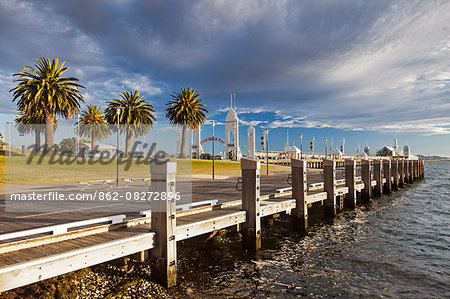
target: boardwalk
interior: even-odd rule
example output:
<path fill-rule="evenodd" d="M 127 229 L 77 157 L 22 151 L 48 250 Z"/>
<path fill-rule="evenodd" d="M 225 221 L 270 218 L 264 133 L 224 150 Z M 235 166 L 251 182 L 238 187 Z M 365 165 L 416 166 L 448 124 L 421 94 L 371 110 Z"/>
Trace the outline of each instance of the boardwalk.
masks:
<path fill-rule="evenodd" d="M 174 209 L 162 212 L 165 216 L 151 225 L 152 218 L 160 214 L 144 217 L 139 210 L 123 213 L 125 218 L 119 223 L 102 223 L 79 226 L 62 233 L 42 234 L 0 241 L 0 292 L 89 266 L 126 256 L 133 255 L 140 259 L 148 258 L 148 250 L 154 248 L 150 253 L 164 262 L 155 268 L 156 280 L 167 286 L 176 284 L 176 242 L 220 229 L 239 225 L 243 231 L 243 245 L 248 244 L 248 249 L 258 249 L 261 245 L 258 236 L 260 229 L 259 219 L 276 213 L 292 212 L 294 218 L 301 219 L 303 229 L 307 230 L 307 210 L 310 205 L 319 204 L 331 210 L 342 209 L 344 199 L 353 189 L 360 202 L 365 188 L 363 173 L 350 163 L 345 166 L 346 171 L 336 170 L 336 164 L 331 162 L 322 169 L 303 169 L 302 163 L 267 176 L 259 173 L 258 169 L 243 169 L 242 185 L 236 187 L 238 176 L 233 176 L 223 180 L 208 180 L 204 179 L 192 181 L 192 201 L 197 202 L 208 200 L 218 200 L 216 206 L 205 206 L 175 213 L 177 218 L 170 216 Z M 6 213 L 3 209 L 0 213 L 0 235 L 25 230 L 108 216 L 113 213 L 94 213 L 81 210 L 78 214 L 72 211 L 36 213 Z M 391 164 L 374 164 L 373 171 L 370 167 L 370 189 L 390 192 L 392 183 L 397 188 L 400 182 L 412 182 L 423 177 L 423 163 L 419 161 L 402 164 L 400 175 L 396 164 L 391 175 Z M 298 204 L 301 193 L 300 179 L 296 176 L 304 172 L 306 185 L 303 211 Z M 80 189 L 75 184 L 65 183 L 53 188 Z M 122 203 L 117 203 L 117 211 L 120 212 Z M 248 179 L 254 173 L 256 180 Z M 5 205 L 3 196 L 1 205 Z M 331 199 L 332 206 L 327 206 Z M 177 225 L 171 228 L 172 222 Z M 156 180 L 152 184 L 157 186 Z M 376 187 L 383 184 L 383 188 Z"/>

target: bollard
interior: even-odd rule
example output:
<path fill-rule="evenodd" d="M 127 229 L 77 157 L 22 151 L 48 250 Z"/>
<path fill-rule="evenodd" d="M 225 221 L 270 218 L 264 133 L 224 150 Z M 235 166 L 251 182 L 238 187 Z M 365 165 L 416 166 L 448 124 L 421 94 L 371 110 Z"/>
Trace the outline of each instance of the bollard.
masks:
<path fill-rule="evenodd" d="M 324 216 L 330 218 L 336 216 L 336 162 L 332 160 L 323 160 L 324 178 L 324 191 L 327 192 L 327 198 L 324 204 Z"/>
<path fill-rule="evenodd" d="M 151 251 L 151 255 L 153 260 L 151 274 L 153 279 L 164 286 L 169 288 L 176 285 L 177 273 L 176 240 L 175 241 L 176 227 L 176 208 L 175 197 L 170 200 L 151 200 L 151 229 L 155 234 L 155 246 Z M 175 185 L 177 165 L 175 162 L 160 161 L 156 160 L 151 162 L 150 166 L 151 176 L 151 191 L 166 195 L 175 194 Z"/>
<path fill-rule="evenodd" d="M 292 210 L 292 219 L 293 229 L 296 231 L 306 232 L 308 227 L 308 218 L 307 195 L 307 164 L 305 160 L 291 159 L 292 187 L 292 196 L 296 201 L 296 208 Z"/>
<path fill-rule="evenodd" d="M 364 184 L 364 188 L 361 195 L 361 200 L 363 203 L 367 203 L 371 201 L 372 193 L 372 188 L 371 183 L 372 179 L 371 174 L 371 162 L 368 160 L 361 160 L 361 170 L 362 180 Z"/>
<path fill-rule="evenodd" d="M 398 160 L 393 160 L 391 163 L 393 179 L 392 189 L 394 190 L 398 190 L 399 182 L 398 164 Z"/>
<path fill-rule="evenodd" d="M 379 160 L 374 160 L 373 162 L 374 180 L 376 181 L 376 185 L 374 188 L 374 195 L 379 196 L 383 195 L 382 194 L 383 186 L 382 180 L 381 165 L 381 161 Z"/>
<path fill-rule="evenodd" d="M 389 160 L 384 160 L 383 163 L 383 167 L 384 177 L 386 180 L 383 187 L 384 187 L 383 190 L 384 193 L 390 193 L 392 189 L 392 180 L 391 165 L 391 161 Z"/>
<path fill-rule="evenodd" d="M 246 213 L 246 221 L 242 225 L 242 243 L 243 249 L 254 252 L 261 248 L 261 233 L 260 210 L 260 162 L 254 160 L 242 158 L 241 160 L 242 182 L 242 208 Z"/>
<path fill-rule="evenodd" d="M 356 208 L 357 203 L 356 202 L 357 199 L 356 194 L 355 182 L 356 172 L 356 160 L 346 159 L 345 162 L 345 182 L 346 188 L 347 186 L 349 190 L 345 197 L 344 205 L 346 209 L 347 208 L 353 209 Z"/>

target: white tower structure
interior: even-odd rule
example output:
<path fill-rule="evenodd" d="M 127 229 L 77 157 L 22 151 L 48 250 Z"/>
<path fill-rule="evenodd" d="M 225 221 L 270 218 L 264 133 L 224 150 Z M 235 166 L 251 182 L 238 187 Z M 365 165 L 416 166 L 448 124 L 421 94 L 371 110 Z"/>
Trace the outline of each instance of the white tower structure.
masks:
<path fill-rule="evenodd" d="M 242 155 L 239 145 L 239 121 L 235 109 L 233 106 L 233 95 L 235 98 L 235 94 L 232 94 L 231 97 L 231 105 L 230 110 L 227 115 L 225 121 L 225 159 L 230 159 L 234 161 L 239 161 Z"/>
<path fill-rule="evenodd" d="M 409 145 L 405 145 L 403 149 L 403 155 L 408 158 L 411 156 L 410 148 Z"/>
<path fill-rule="evenodd" d="M 255 159 L 255 128 L 251 125 L 250 125 L 247 130 L 247 152 L 247 157 L 250 159 Z"/>
<path fill-rule="evenodd" d="M 189 136 L 190 143 L 189 149 L 190 148 L 190 157 L 192 157 L 192 155 L 191 153 L 194 152 L 196 153 L 196 158 L 199 159 L 201 154 L 205 152 L 204 151 L 201 144 L 200 145 L 201 139 L 201 125 L 197 128 L 192 130 L 191 128 L 190 133 L 190 138 Z M 195 136 L 195 141 L 194 138 L 194 134 Z"/>
<path fill-rule="evenodd" d="M 394 141 L 393 149 L 396 154 L 398 150 L 398 146 L 397 139 L 395 136 Z"/>
<path fill-rule="evenodd" d="M 345 140 L 343 137 L 342 141 L 341 150 L 343 156 L 345 152 Z"/>

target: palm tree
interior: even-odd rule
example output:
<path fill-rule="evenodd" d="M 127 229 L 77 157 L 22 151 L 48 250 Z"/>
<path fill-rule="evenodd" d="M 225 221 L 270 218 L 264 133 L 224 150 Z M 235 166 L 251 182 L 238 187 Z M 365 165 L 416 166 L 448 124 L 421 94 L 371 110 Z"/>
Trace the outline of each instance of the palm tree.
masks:
<path fill-rule="evenodd" d="M 181 87 L 181 92 L 176 92 L 170 96 L 170 99 L 166 105 L 166 116 L 171 124 L 182 126 L 182 136 L 180 157 L 185 158 L 186 129 L 187 127 L 195 129 L 205 122 L 206 118 L 205 113 L 209 112 L 205 109 L 206 105 L 201 102 L 205 99 L 200 99 L 200 94 L 195 90 L 191 88 L 186 89 Z"/>
<path fill-rule="evenodd" d="M 29 113 L 28 114 L 22 111 L 19 111 L 19 114 L 16 116 L 15 121 L 18 132 L 22 134 L 26 134 L 35 133 L 35 147 L 34 151 L 36 154 L 40 152 L 40 142 L 41 134 L 45 132 L 45 128 L 44 127 L 45 123 L 45 119 L 36 115 Z M 54 124 L 54 131 L 57 127 L 57 119 L 55 119 Z"/>
<path fill-rule="evenodd" d="M 151 104 L 143 99 L 144 95 L 141 95 L 139 90 L 135 90 L 134 92 L 128 91 L 124 91 L 120 94 L 118 99 L 113 99 L 107 103 L 108 107 L 105 111 L 107 122 L 111 124 L 117 124 L 117 109 L 120 109 L 119 124 L 125 125 L 120 128 L 120 131 L 126 131 L 126 143 L 125 156 L 129 155 L 131 144 L 131 139 L 133 135 L 137 137 L 147 134 L 156 119 L 153 113 L 155 112 Z"/>
<path fill-rule="evenodd" d="M 84 137 L 91 137 L 91 150 L 94 151 L 95 147 L 95 141 L 105 139 L 111 132 L 111 131 L 104 117 L 104 113 L 98 105 L 87 105 L 87 109 L 81 111 L 81 117 L 80 121 L 76 123 L 79 127 L 79 133 Z"/>
<path fill-rule="evenodd" d="M 52 153 L 55 116 L 61 116 L 67 119 L 73 116 L 80 107 L 80 103 L 84 101 L 81 93 L 78 88 L 85 88 L 78 84 L 79 79 L 72 77 L 62 77 L 63 73 L 69 69 L 64 67 L 65 61 L 60 66 L 57 58 L 51 61 L 50 59 L 41 57 L 35 60 L 36 66 L 25 66 L 22 72 L 12 75 L 18 78 L 13 81 L 18 82 L 17 86 L 9 91 L 14 91 L 13 98 L 13 102 L 17 100 L 18 111 L 22 111 L 26 114 L 31 114 L 35 117 L 44 119 L 46 127 L 45 132 L 45 153 Z"/>

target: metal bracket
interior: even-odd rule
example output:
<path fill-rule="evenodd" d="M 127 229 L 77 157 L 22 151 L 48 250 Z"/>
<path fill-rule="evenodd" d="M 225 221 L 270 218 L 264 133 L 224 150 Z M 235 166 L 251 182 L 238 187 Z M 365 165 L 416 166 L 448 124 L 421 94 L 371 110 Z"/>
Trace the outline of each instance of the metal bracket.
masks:
<path fill-rule="evenodd" d="M 242 177 L 239 177 L 238 179 L 235 187 L 237 191 L 242 191 Z"/>

